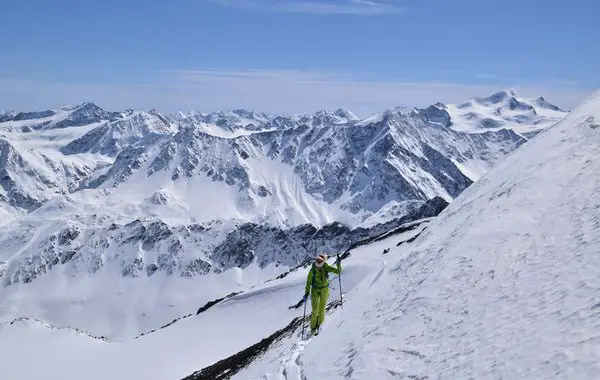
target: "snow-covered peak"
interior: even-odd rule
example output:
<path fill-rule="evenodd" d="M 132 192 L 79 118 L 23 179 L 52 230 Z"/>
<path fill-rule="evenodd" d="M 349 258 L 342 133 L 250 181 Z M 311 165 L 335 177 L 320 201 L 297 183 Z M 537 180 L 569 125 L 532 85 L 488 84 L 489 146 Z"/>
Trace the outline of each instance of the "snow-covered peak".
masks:
<path fill-rule="evenodd" d="M 245 110 L 246 109 L 236 109 L 231 111 L 232 113 L 237 115 L 241 118 L 255 120 L 265 122 L 269 120 L 271 118 L 268 114 L 261 112 Z"/>
<path fill-rule="evenodd" d="M 0 127 L 19 130 L 23 132 L 28 132 L 33 130 L 52 129 L 58 129 L 72 127 L 80 127 L 105 121 L 112 121 L 117 120 L 122 117 L 122 113 L 112 112 L 108 112 L 91 102 L 86 102 L 77 105 L 64 106 L 56 109 L 32 112 L 21 112 L 11 116 L 10 118 L 4 117 L 0 117 Z"/>
<path fill-rule="evenodd" d="M 93 109 L 100 110 L 101 108 L 94 103 L 92 102 L 84 101 L 83 103 L 77 104 L 66 105 L 59 107 L 59 110 L 66 111 L 73 111 L 77 109 Z"/>
<path fill-rule="evenodd" d="M 95 104 L 90 102 L 86 102 L 69 110 L 69 114 L 65 116 L 62 120 L 56 122 L 51 128 L 61 128 L 81 126 L 97 123 L 104 121 L 112 121 L 120 119 L 123 116 L 119 113 L 113 112 L 107 112 Z"/>
<path fill-rule="evenodd" d="M 263 113 L 244 110 L 242 109 L 236 109 L 236 110 L 212 112 L 207 114 L 195 113 L 189 116 L 196 117 L 197 120 L 207 123 L 216 125 L 224 129 L 232 131 L 232 130 L 240 128 L 252 129 L 253 130 L 259 129 L 270 119 L 267 115 Z"/>
<path fill-rule="evenodd" d="M 360 119 L 353 113 L 350 110 L 339 108 L 335 111 L 334 110 L 334 115 L 340 118 L 345 119 L 349 121 L 355 121 Z"/>
<path fill-rule="evenodd" d="M 178 125 L 163 115 L 157 112 L 135 111 L 125 115 L 121 114 L 113 120 L 101 122 L 95 128 L 61 148 L 61 153 L 71 155 L 85 153 L 98 153 L 112 157 L 116 156 L 125 148 L 139 141 L 144 141 L 148 143 L 161 136 L 167 136 L 176 133 L 178 129 Z M 81 111 L 79 109 L 72 114 Z M 86 113 L 83 115 L 90 115 Z"/>
<path fill-rule="evenodd" d="M 356 123 L 357 126 L 369 126 L 382 123 L 393 118 L 394 114 L 399 113 L 391 109 L 387 109 L 387 110 L 380 112 L 375 113 L 361 120 Z"/>
<path fill-rule="evenodd" d="M 511 129 L 526 136 L 531 137 L 560 120 L 567 114 L 541 97 L 536 99 L 520 97 L 514 90 L 503 90 L 486 97 L 477 97 L 459 105 L 447 105 L 446 109 L 452 120 L 453 128 L 463 131 L 477 132 L 504 129 Z"/>
<path fill-rule="evenodd" d="M 451 116 L 447 111 L 447 106 L 440 103 L 436 103 L 436 104 L 428 107 L 428 108 L 418 111 L 419 114 L 428 121 L 430 125 L 449 128 L 452 124 Z"/>
<path fill-rule="evenodd" d="M 505 101 L 511 98 L 517 98 L 518 96 L 516 92 L 511 89 L 506 90 L 502 90 L 495 93 L 489 96 L 485 97 L 478 97 L 474 99 L 476 101 L 482 104 L 488 105 L 493 104 L 497 104 Z"/>
<path fill-rule="evenodd" d="M 300 124 L 307 122 L 310 119 L 306 118 L 305 120 L 302 116 L 282 115 L 280 116 L 276 116 L 270 120 L 269 125 L 270 128 L 278 130 L 282 130 L 291 129 L 296 127 Z"/>
<path fill-rule="evenodd" d="M 359 120 L 353 113 L 347 110 L 340 108 L 334 111 L 328 110 L 321 110 L 314 113 L 310 118 L 313 124 L 317 126 L 319 125 L 323 126 L 332 125 L 344 125 L 355 122 Z"/>
<path fill-rule="evenodd" d="M 476 97 L 471 102 L 492 108 L 493 108 L 499 113 L 505 110 L 535 111 L 533 106 L 529 104 L 527 99 L 521 97 L 513 90 L 503 90 L 486 97 Z"/>
<path fill-rule="evenodd" d="M 14 118 L 18 113 L 17 111 L 11 110 L 6 110 L 0 109 L 0 123 L 8 121 L 15 119 Z"/>
<path fill-rule="evenodd" d="M 15 110 L 10 110 L 0 109 L 0 116 L 5 115 L 13 115 L 13 116 L 17 114 L 18 112 Z"/>
<path fill-rule="evenodd" d="M 191 111 L 187 113 L 181 112 L 174 116 L 174 120 L 186 125 L 195 125 L 204 132 L 215 136 L 230 137 L 263 131 L 272 128 L 267 124 L 272 120 L 272 116 L 262 112 L 250 111 L 242 109 L 234 109 L 234 110 L 203 113 L 196 111 Z"/>
<path fill-rule="evenodd" d="M 549 109 L 555 111 L 562 111 L 560 108 L 553 104 L 547 101 L 544 97 L 541 96 L 535 99 L 535 104 L 539 107 Z"/>
<path fill-rule="evenodd" d="M 492 108 L 499 114 L 505 111 L 531 111 L 535 114 L 537 114 L 537 110 L 540 108 L 563 112 L 560 108 L 547 101 L 544 97 L 530 98 L 520 96 L 515 90 L 503 90 L 486 97 L 476 97 L 469 101 L 457 107 L 460 108 L 473 108 L 475 103 L 477 104 Z"/>
<path fill-rule="evenodd" d="M 18 121 L 22 121 L 38 119 L 43 119 L 48 118 L 54 116 L 57 112 L 54 110 L 44 110 L 44 111 L 22 112 L 20 112 L 14 116 L 13 120 Z"/>

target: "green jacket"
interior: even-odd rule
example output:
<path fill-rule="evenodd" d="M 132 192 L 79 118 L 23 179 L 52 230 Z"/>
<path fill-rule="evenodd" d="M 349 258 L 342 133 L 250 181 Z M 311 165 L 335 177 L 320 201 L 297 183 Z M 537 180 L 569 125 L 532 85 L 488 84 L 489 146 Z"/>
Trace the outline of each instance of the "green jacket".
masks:
<path fill-rule="evenodd" d="M 311 287 L 318 289 L 324 288 L 329 286 L 329 281 L 328 274 L 332 272 L 339 275 L 341 272 L 341 263 L 338 263 L 336 267 L 331 266 L 325 262 L 322 267 L 323 268 L 318 268 L 313 264 L 308 274 L 306 284 L 305 294 L 309 294 Z"/>

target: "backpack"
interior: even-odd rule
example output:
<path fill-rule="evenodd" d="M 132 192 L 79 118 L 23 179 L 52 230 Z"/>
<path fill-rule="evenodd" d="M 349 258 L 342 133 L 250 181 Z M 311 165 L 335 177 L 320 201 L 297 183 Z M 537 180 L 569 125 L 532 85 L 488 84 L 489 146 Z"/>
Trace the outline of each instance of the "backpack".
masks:
<path fill-rule="evenodd" d="M 325 277 L 326 285 L 319 286 L 321 287 L 316 286 L 315 276 L 317 269 L 315 263 L 313 262 L 311 270 L 312 270 L 312 281 L 311 286 L 316 289 L 320 289 L 328 287 L 329 281 L 329 272 L 327 271 L 325 271 Z M 325 262 L 322 269 L 324 269 L 326 264 Z"/>

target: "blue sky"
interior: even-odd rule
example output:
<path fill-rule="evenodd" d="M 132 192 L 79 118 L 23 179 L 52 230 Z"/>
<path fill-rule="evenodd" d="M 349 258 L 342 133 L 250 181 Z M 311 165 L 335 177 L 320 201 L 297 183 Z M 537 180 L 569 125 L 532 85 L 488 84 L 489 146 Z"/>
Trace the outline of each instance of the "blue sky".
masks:
<path fill-rule="evenodd" d="M 423 106 L 437 101 L 456 102 L 503 88 L 513 88 L 526 97 L 542 95 L 566 108 L 572 107 L 600 85 L 598 70 L 600 38 L 597 23 L 600 6 L 596 0 L 561 1 L 521 0 L 179 0 L 162 1 L 132 0 L 77 1 L 73 0 L 29 1 L 3 0 L 0 28 L 3 44 L 0 66 L 0 108 L 38 109 L 89 101 L 110 109 L 139 108 L 169 111 L 196 109 L 203 111 L 244 107 L 268 111 L 297 112 L 328 108 L 346 107 L 363 114 L 398 105 Z"/>

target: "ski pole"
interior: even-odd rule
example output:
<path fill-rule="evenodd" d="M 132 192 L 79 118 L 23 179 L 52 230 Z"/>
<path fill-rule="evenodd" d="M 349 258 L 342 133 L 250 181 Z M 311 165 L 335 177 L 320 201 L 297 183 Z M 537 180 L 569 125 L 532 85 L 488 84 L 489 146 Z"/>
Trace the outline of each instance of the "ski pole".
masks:
<path fill-rule="evenodd" d="M 304 340 L 305 321 L 306 311 L 306 305 L 307 301 L 305 297 L 304 302 L 304 310 L 302 322 L 302 340 Z"/>
<path fill-rule="evenodd" d="M 342 292 L 341 275 L 341 269 L 338 277 L 339 281 L 340 299 L 342 310 L 343 308 L 343 303 Z M 337 255 L 338 263 L 341 263 L 341 258 L 340 260 L 339 252 Z"/>

